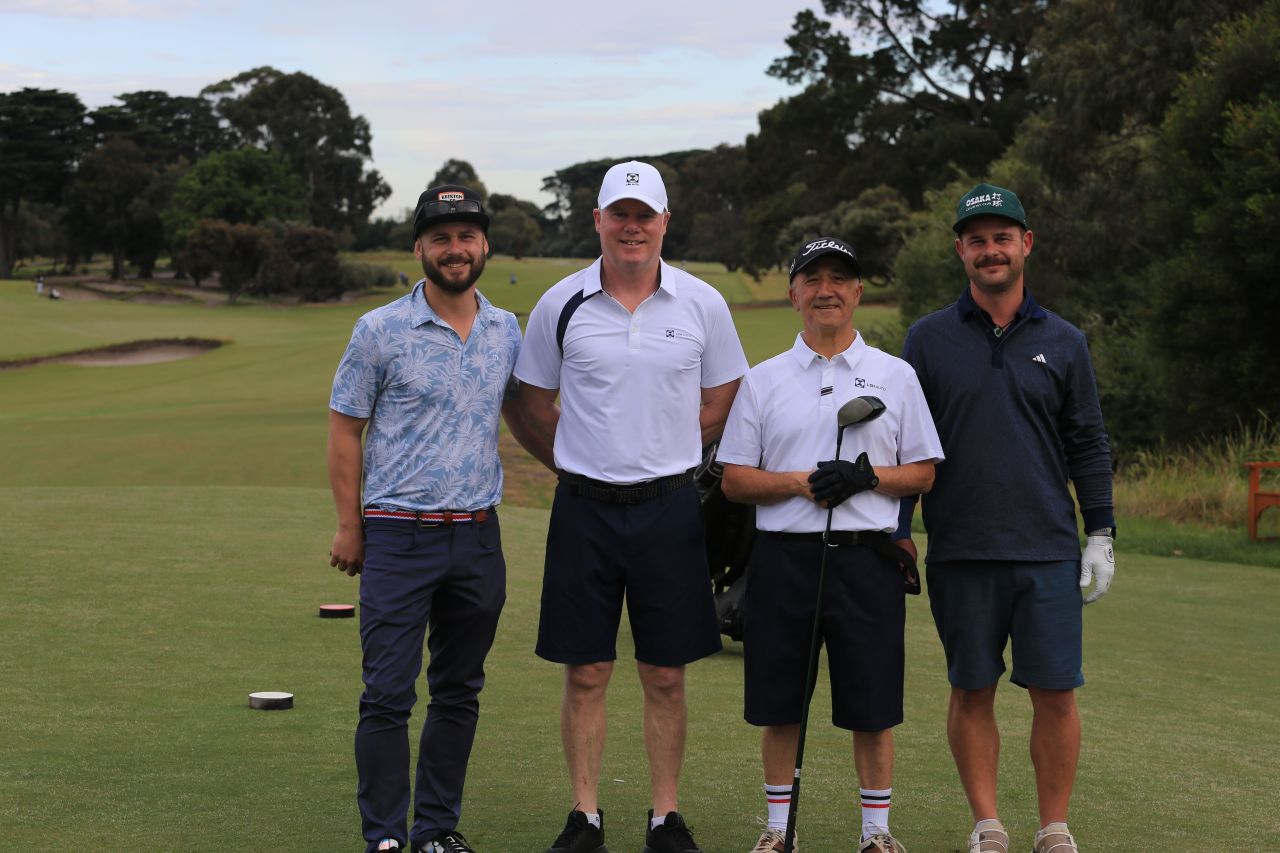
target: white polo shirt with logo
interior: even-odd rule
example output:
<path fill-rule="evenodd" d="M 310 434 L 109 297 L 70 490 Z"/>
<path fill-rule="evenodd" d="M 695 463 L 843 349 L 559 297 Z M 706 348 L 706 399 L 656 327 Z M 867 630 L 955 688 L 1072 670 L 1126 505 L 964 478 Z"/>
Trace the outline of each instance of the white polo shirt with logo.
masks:
<path fill-rule="evenodd" d="M 545 389 L 559 389 L 561 413 L 554 440 L 554 462 L 564 471 L 615 484 L 634 483 L 684 472 L 702 460 L 702 445 L 699 418 L 702 388 L 714 388 L 742 377 L 748 365 L 724 297 L 710 285 L 662 261 L 659 288 L 632 313 L 601 288 L 601 258 L 590 266 L 558 282 L 541 297 L 529 318 L 515 373 L 520 381 Z M 562 352 L 557 340 L 557 328 L 565 305 L 576 294 L 586 294 L 565 328 Z"/>
<path fill-rule="evenodd" d="M 813 470 L 819 461 L 835 459 L 838 409 L 850 399 L 865 395 L 879 397 L 887 410 L 875 420 L 845 428 L 840 458 L 852 461 L 865 450 L 873 468 L 944 459 L 944 453 L 915 371 L 904 361 L 867 345 L 860 333 L 849 348 L 829 360 L 809 349 L 800 333 L 791 349 L 752 368 L 739 387 L 717 454 L 717 461 L 777 472 Z M 893 532 L 898 526 L 899 498 L 868 490 L 851 497 L 833 510 L 832 530 Z M 757 529 L 801 533 L 822 532 L 828 511 L 807 498 L 796 497 L 756 508 Z"/>

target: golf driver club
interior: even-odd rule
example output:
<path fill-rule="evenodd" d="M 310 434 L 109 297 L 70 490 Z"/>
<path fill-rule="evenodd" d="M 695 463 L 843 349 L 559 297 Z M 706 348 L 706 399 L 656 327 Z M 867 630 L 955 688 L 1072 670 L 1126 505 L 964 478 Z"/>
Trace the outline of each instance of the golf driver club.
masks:
<path fill-rule="evenodd" d="M 800 795 L 800 782 L 810 705 L 815 686 L 821 641 L 821 601 L 834 507 L 829 507 L 822 539 L 822 554 L 818 579 L 813 627 L 805 686 L 803 707 L 798 739 L 792 789 L 786 829 L 784 837 L 784 853 L 793 853 Z M 876 396 L 859 396 L 848 401 L 837 411 L 837 438 L 835 461 L 839 460 L 844 431 L 847 427 L 873 420 L 885 412 L 885 404 Z"/>

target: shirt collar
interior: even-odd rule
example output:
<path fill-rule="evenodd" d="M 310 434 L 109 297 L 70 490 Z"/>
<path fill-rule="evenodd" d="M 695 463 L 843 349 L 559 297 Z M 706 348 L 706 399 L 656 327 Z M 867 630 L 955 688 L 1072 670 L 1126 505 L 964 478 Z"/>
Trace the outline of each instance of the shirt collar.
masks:
<path fill-rule="evenodd" d="M 986 315 L 973 299 L 970 287 L 965 287 L 956 303 L 958 319 L 963 323 L 975 314 Z M 1044 309 L 1036 302 L 1029 289 L 1024 287 L 1024 297 L 1016 313 L 1017 318 L 1043 319 L 1046 315 Z"/>
<path fill-rule="evenodd" d="M 429 323 L 448 328 L 448 324 L 431 308 L 425 296 L 425 279 L 421 279 L 415 286 L 410 296 L 411 325 L 416 328 Z M 474 291 L 478 304 L 478 310 L 475 323 L 480 324 L 491 322 L 496 310 L 478 289 Z"/>
<path fill-rule="evenodd" d="M 586 276 L 583 286 L 583 294 L 589 297 L 592 293 L 602 290 L 601 273 L 603 258 L 601 255 L 585 271 Z M 678 293 L 677 288 L 675 270 L 664 261 L 660 260 L 660 273 L 659 288 L 674 297 Z"/>
<path fill-rule="evenodd" d="M 809 347 L 803 337 L 803 331 L 797 334 L 795 342 L 790 352 L 802 369 L 807 369 L 821 356 Z M 853 343 L 848 348 L 829 359 L 833 363 L 839 360 L 851 365 L 859 361 L 868 346 L 860 333 L 856 333 Z"/>

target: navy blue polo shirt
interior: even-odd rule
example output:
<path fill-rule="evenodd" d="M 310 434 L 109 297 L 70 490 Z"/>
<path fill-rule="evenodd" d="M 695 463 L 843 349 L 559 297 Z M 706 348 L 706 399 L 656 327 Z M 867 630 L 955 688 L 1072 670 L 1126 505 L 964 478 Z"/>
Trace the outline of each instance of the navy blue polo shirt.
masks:
<path fill-rule="evenodd" d="M 1087 531 L 1113 525 L 1111 459 L 1086 338 L 1079 329 L 1036 303 L 1028 290 L 1011 326 L 1001 331 L 974 301 L 967 287 L 955 304 L 923 317 L 909 328 L 902 355 L 915 369 L 938 430 L 947 461 L 937 467 L 933 489 L 922 498 L 923 517 L 929 540 L 927 561 L 978 560 L 1047 561 L 1079 559 L 1080 551 L 1075 509 L 1067 480 L 1073 482 Z"/>

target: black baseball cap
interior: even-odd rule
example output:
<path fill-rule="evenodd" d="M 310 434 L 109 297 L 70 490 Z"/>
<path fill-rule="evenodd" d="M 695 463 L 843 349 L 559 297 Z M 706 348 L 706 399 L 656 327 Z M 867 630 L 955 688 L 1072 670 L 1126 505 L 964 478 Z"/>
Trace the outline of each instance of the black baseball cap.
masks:
<path fill-rule="evenodd" d="M 475 190 L 459 185 L 442 185 L 425 190 L 419 197 L 414 218 L 414 240 L 428 227 L 447 222 L 471 222 L 479 225 L 486 234 L 490 221 L 488 216 L 485 212 L 481 196 Z"/>
<path fill-rule="evenodd" d="M 801 245 L 791 261 L 789 273 L 789 279 L 819 258 L 829 255 L 839 255 L 852 265 L 856 276 L 861 276 L 861 268 L 854 249 L 843 241 L 833 238 L 820 238 Z"/>

